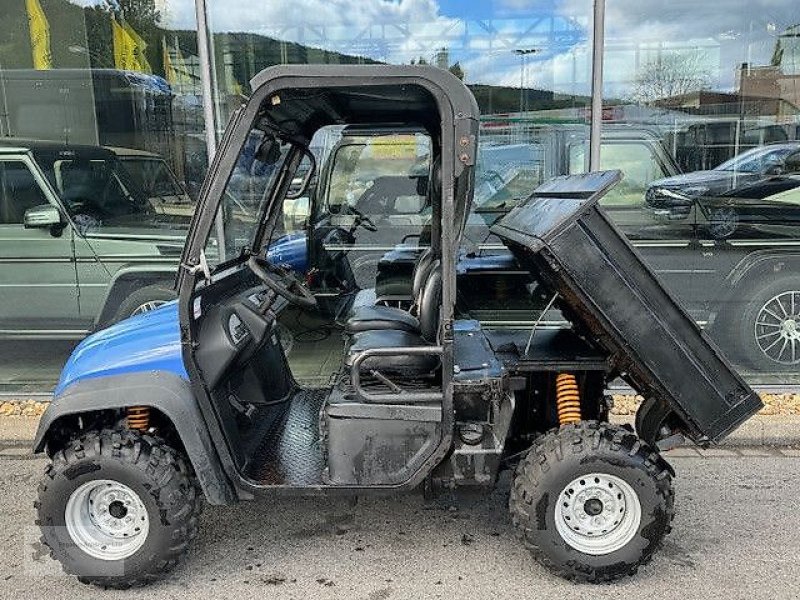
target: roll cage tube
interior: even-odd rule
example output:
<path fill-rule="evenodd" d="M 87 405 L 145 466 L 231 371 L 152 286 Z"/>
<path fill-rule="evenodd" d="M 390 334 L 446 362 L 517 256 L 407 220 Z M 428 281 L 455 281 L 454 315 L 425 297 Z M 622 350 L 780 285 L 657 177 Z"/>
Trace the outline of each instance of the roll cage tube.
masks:
<path fill-rule="evenodd" d="M 190 267 L 196 265 L 215 218 L 222 195 L 252 125 L 269 98 L 284 91 L 358 88 L 365 91 L 374 86 L 417 87 L 427 93 L 437 108 L 439 120 L 432 125 L 440 138 L 438 147 L 441 158 L 441 198 L 434 244 L 441 253 L 443 281 L 440 340 L 442 351 L 442 432 L 434 452 L 408 481 L 393 487 L 406 489 L 418 485 L 430 470 L 444 458 L 450 447 L 453 433 L 453 358 L 452 354 L 455 289 L 455 258 L 473 187 L 479 111 L 475 99 L 463 83 L 447 71 L 431 67 L 380 65 L 279 65 L 264 70 L 251 80 L 252 94 L 248 102 L 232 119 L 204 183 L 198 208 L 188 237 L 182 263 Z M 184 268 L 179 273 L 179 311 L 183 359 L 197 399 L 213 435 L 220 440 L 226 439 L 216 418 L 208 390 L 194 361 L 193 337 L 194 309 L 192 302 L 197 275 Z M 252 487 L 238 473 L 229 448 L 221 443 L 220 454 L 229 474 L 236 474 L 240 491 Z M 383 113 L 377 112 L 349 115 L 354 120 L 378 123 Z M 274 202 L 280 187 L 284 194 L 289 184 L 284 174 L 283 186 L 276 185 L 270 203 Z M 269 219 L 265 219 L 254 241 L 260 242 Z M 290 153 L 290 157 L 299 158 L 299 153 Z"/>

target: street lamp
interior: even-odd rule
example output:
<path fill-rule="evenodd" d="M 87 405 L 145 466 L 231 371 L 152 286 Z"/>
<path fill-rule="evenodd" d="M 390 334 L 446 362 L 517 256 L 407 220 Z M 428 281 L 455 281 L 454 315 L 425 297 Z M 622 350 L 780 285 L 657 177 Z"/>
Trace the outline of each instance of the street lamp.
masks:
<path fill-rule="evenodd" d="M 520 106 L 519 110 L 521 114 L 526 108 L 524 89 L 526 80 L 526 57 L 529 55 L 535 54 L 539 52 L 539 50 L 535 48 L 518 48 L 511 51 L 516 55 L 520 57 Z"/>
<path fill-rule="evenodd" d="M 108 64 L 105 57 L 94 51 L 84 46 L 78 45 L 68 45 L 67 50 L 72 54 L 88 56 L 89 62 L 89 67 L 92 68 L 92 62 L 97 63 L 99 67 L 103 68 L 108 66 Z"/>

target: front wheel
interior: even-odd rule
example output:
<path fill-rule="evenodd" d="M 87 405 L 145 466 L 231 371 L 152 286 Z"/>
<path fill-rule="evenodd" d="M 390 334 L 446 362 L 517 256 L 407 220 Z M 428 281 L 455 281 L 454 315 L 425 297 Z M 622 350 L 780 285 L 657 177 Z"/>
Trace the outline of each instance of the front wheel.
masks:
<path fill-rule="evenodd" d="M 62 450 L 55 453 L 39 486 L 36 508 L 43 542 L 50 550 L 51 556 L 60 562 L 66 572 L 75 575 L 83 582 L 105 587 L 126 588 L 156 580 L 177 564 L 196 535 L 200 500 L 198 490 L 184 457 L 177 451 L 156 438 L 136 432 L 104 430 L 87 434 L 71 442 Z"/>
<path fill-rule="evenodd" d="M 638 567 L 649 562 L 669 531 L 674 514 L 671 471 L 665 461 L 643 441 L 626 429 L 598 422 L 583 422 L 554 430 L 539 438 L 517 468 L 510 496 L 510 509 L 515 527 L 526 545 L 538 561 L 557 574 L 567 579 L 588 582 L 603 582 L 634 574 Z"/>

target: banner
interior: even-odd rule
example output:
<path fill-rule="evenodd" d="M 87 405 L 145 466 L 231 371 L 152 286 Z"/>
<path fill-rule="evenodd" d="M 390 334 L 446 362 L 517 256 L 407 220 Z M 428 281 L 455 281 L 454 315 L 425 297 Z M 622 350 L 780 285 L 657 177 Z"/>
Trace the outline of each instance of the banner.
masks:
<path fill-rule="evenodd" d="M 26 6 L 29 24 L 33 63 L 34 68 L 38 70 L 46 70 L 52 68 L 52 58 L 50 46 L 50 33 L 49 24 L 40 4 L 39 0 L 26 0 Z"/>
<path fill-rule="evenodd" d="M 127 22 L 120 23 L 116 18 L 112 18 L 112 33 L 115 65 L 117 69 L 134 71 L 151 74 L 152 70 L 148 61 L 145 55 L 147 44 Z"/>
<path fill-rule="evenodd" d="M 193 86 L 192 75 L 188 70 L 184 58 L 176 39 L 175 45 L 170 49 L 165 38 L 162 38 L 162 47 L 165 78 L 171 86 L 176 87 L 182 91 L 186 87 Z"/>

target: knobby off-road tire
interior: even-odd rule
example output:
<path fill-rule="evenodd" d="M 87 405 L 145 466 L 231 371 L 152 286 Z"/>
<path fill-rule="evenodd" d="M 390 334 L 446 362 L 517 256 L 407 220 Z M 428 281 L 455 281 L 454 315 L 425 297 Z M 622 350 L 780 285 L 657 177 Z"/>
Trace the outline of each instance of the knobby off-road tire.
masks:
<path fill-rule="evenodd" d="M 669 466 L 653 449 L 628 430 L 604 423 L 582 422 L 551 431 L 539 438 L 517 468 L 512 486 L 509 505 L 514 525 L 523 541 L 537 560 L 556 574 L 570 580 L 589 582 L 603 582 L 634 574 L 640 566 L 649 562 L 669 532 L 674 515 L 673 504 L 672 474 Z"/>
<path fill-rule="evenodd" d="M 49 548 L 51 557 L 61 562 L 63 569 L 85 583 L 120 589 L 146 584 L 160 578 L 175 566 L 187 551 L 198 530 L 198 519 L 202 504 L 199 488 L 183 455 L 156 437 L 129 430 L 104 430 L 84 434 L 54 454 L 41 481 L 35 506 L 42 535 L 41 541 Z"/>

